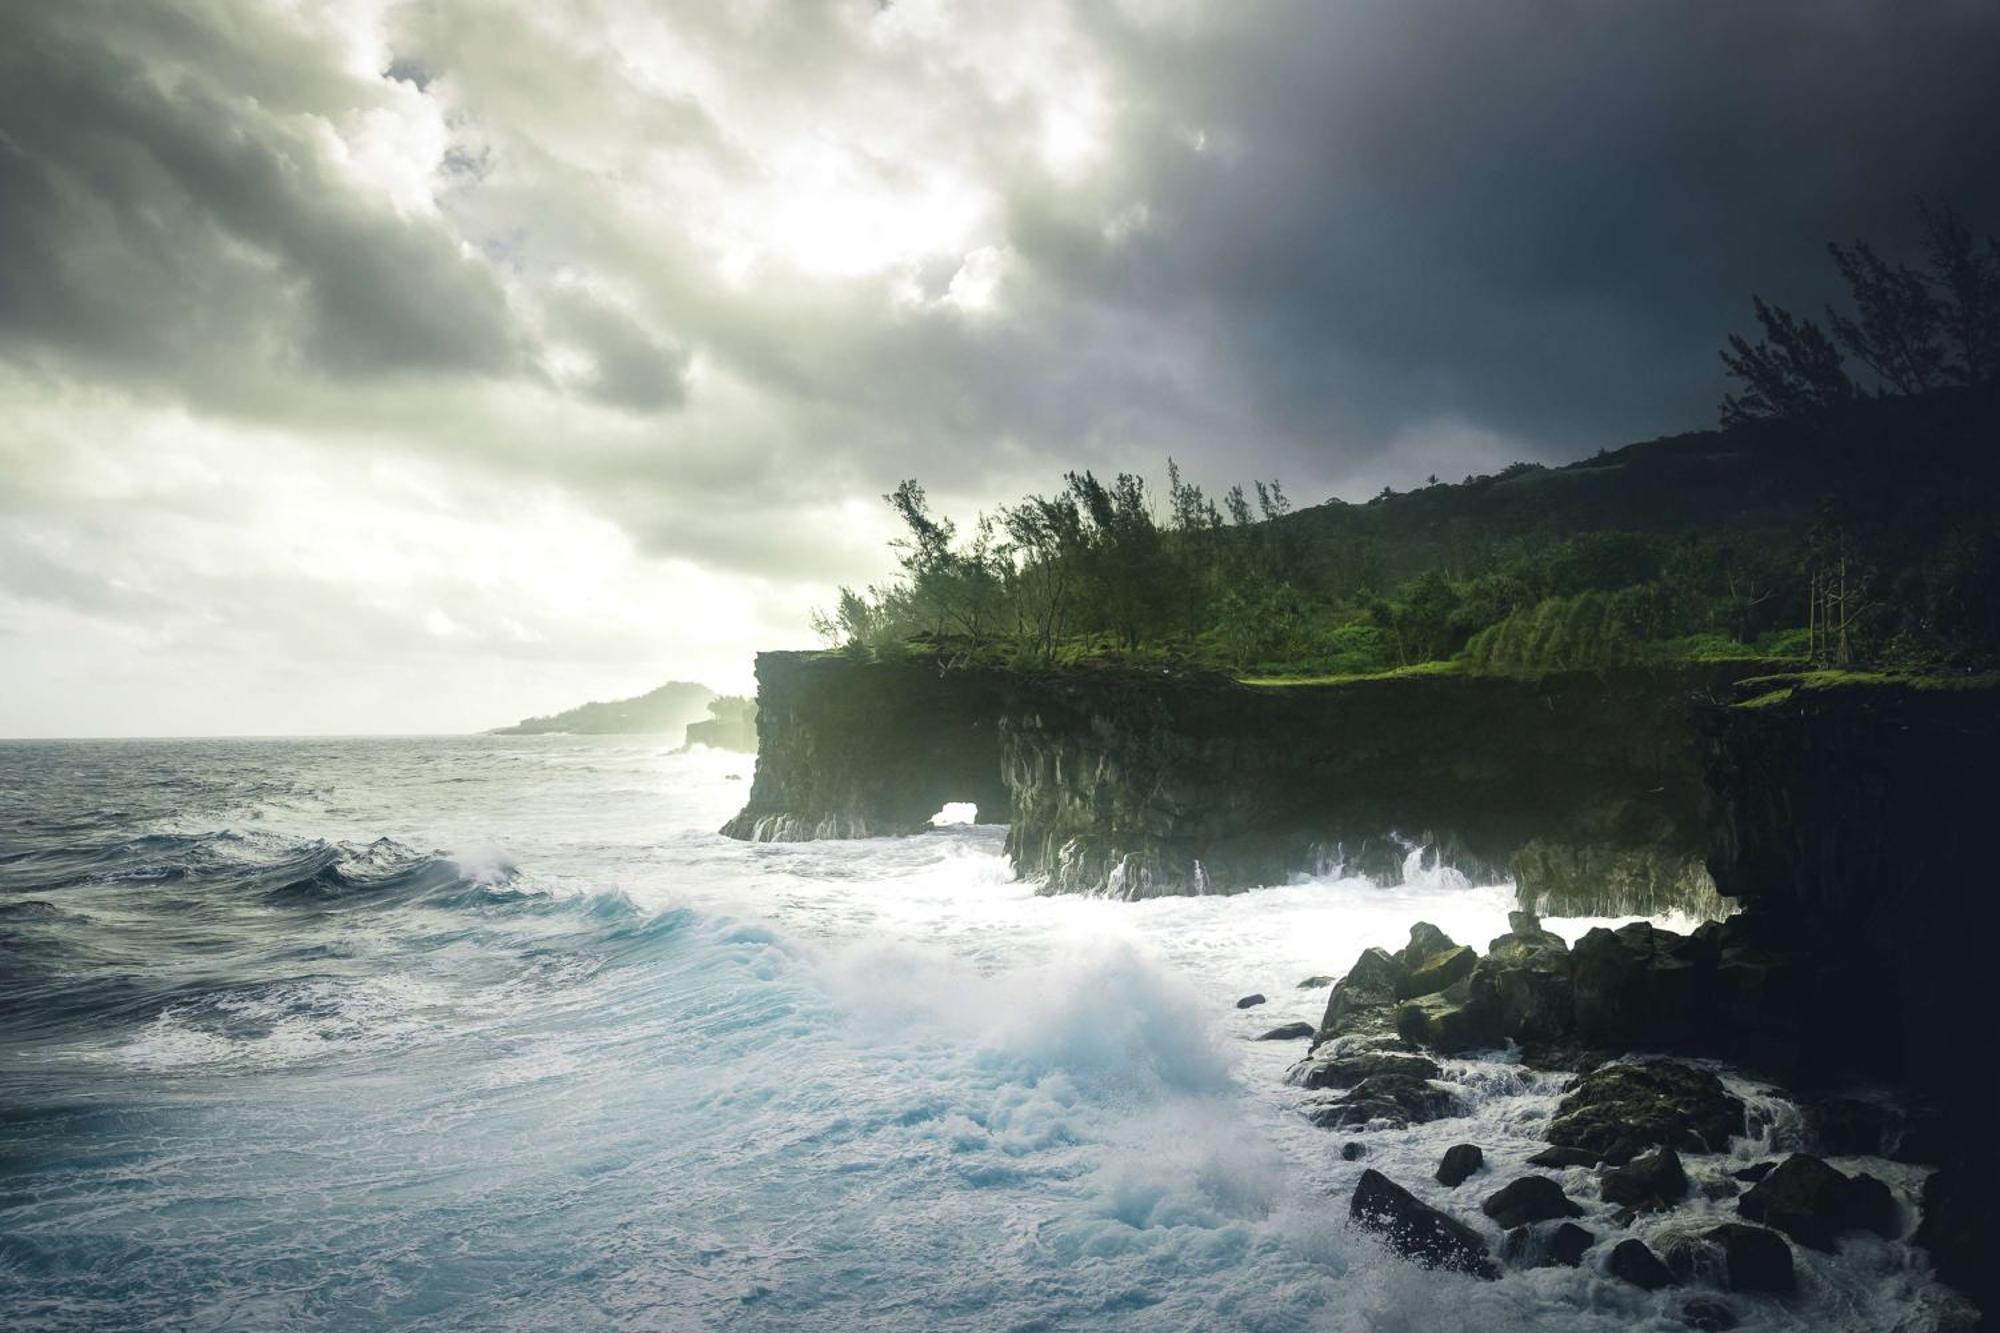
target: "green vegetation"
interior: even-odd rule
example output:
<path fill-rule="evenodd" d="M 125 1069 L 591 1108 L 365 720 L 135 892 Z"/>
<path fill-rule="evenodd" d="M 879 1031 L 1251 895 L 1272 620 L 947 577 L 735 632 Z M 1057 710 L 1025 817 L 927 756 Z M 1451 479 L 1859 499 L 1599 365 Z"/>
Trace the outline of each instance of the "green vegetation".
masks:
<path fill-rule="evenodd" d="M 715 696 L 710 688 L 693 682 L 670 682 L 643 695 L 624 700 L 588 703 L 553 715 L 532 718 L 490 732 L 497 735 L 566 734 L 679 734 L 686 725 L 701 718 Z"/>
<path fill-rule="evenodd" d="M 815 626 L 840 652 L 1024 665 L 1112 663 L 1218 669 L 1260 683 L 1344 680 L 1413 669 L 1522 674 L 1680 661 L 1775 659 L 1821 667 L 1962 668 L 2000 661 L 2000 246 L 1979 247 L 1948 209 L 1923 209 L 1925 269 L 1888 262 L 1863 242 L 1831 251 L 1854 296 L 1854 314 L 1829 313 L 1831 331 L 1758 300 L 1764 342 L 1733 338 L 1723 360 L 1745 389 L 1724 402 L 1725 428 L 1627 446 L 1563 468 L 1522 461 L 1494 474 L 1298 510 L 1275 480 L 1209 497 L 1169 460 L 1164 492 L 1132 474 L 1067 473 L 1062 488 L 979 517 L 968 534 L 935 513 L 915 479 L 885 497 L 903 522 L 899 577 L 861 592 L 847 588 Z M 1875 375 L 1870 388 L 1847 375 L 1850 356 Z"/>

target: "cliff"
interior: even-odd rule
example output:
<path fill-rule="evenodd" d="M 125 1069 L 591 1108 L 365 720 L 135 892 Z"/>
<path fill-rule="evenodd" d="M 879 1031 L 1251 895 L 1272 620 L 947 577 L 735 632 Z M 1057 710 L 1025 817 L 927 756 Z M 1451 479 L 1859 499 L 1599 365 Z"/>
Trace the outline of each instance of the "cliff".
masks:
<path fill-rule="evenodd" d="M 928 664 L 861 663 L 833 653 L 767 652 L 758 655 L 757 766 L 747 805 L 721 832 L 755 842 L 898 835 L 919 832 L 947 802 L 976 802 L 981 819 L 1004 822 L 1011 814 L 1010 794 L 1002 778 L 999 719 L 1006 702 L 1006 673 L 975 671 L 940 672 Z"/>
<path fill-rule="evenodd" d="M 758 660 L 760 766 L 749 804 L 723 831 L 739 838 L 783 839 L 913 832 L 947 801 L 976 801 L 983 820 L 1009 822 L 1008 851 L 1017 871 L 1055 892 L 1101 892 L 1123 897 L 1230 891 L 1284 880 L 1290 873 L 1346 867 L 1394 882 L 1413 846 L 1480 878 L 1516 877 L 1525 903 L 1556 913 L 1720 910 L 1699 854 L 1699 779 L 1687 709 L 1694 694 L 1726 691 L 1742 664 L 1513 679 L 1442 674 L 1280 687 L 1249 686 L 1215 675 L 1136 670 L 942 671 L 932 664 L 869 664 L 824 654 L 763 653 Z"/>

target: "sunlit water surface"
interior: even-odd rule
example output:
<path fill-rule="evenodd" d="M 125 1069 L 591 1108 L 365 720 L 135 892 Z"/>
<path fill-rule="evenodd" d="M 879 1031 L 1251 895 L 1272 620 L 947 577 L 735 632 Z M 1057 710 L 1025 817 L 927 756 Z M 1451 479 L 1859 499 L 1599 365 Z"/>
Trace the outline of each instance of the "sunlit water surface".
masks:
<path fill-rule="evenodd" d="M 1327 992 L 1297 987 L 1425 919 L 1478 946 L 1503 931 L 1512 890 L 1422 871 L 1396 889 L 1335 877 L 1227 897 L 1130 903 L 1037 896 L 1009 876 L 998 827 L 959 827 L 901 840 L 746 846 L 712 832 L 742 802 L 752 761 L 621 738 L 481 737 L 451 739 L 0 744 L 0 1322 L 10 1327 L 888 1328 L 1679 1329 L 1679 1293 L 1645 1294 L 1588 1268 L 1523 1271 L 1495 1284 L 1418 1270 L 1345 1227 L 1346 1192 L 1370 1164 L 1484 1227 L 1475 1203 L 1533 1151 L 1561 1080 L 1499 1062 L 1458 1066 L 1476 1089 L 1472 1116 L 1367 1138 L 1366 1161 L 1341 1161 L 1340 1136 L 1307 1125 L 1282 1075 L 1303 1045 L 1247 1040 L 1282 1021 L 1318 1018 Z M 1806 1292 L 1794 1302 L 1736 1300 L 1746 1328 L 1927 1328 L 1947 1302 L 1910 1246 L 1864 1239 L 1837 1263 L 1801 1252 Z M 1451 1196 L 1428 1179 L 1444 1146 L 1481 1142 L 1494 1169 Z M 1792 1108 L 1738 1082 L 1786 1131 Z M 1589 1172 L 1573 1172 L 1570 1190 L 1599 1215 Z M 1870 1164 L 1906 1191 L 1921 1173 Z M 1677 1225 L 1728 1211 L 1697 1201 Z M 1595 922 L 1551 923 L 1573 938 Z"/>

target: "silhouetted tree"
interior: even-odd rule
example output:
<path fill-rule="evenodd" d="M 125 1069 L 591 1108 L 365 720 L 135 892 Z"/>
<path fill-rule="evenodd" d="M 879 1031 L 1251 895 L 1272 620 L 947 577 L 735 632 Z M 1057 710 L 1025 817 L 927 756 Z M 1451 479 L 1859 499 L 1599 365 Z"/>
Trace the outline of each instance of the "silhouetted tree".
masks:
<path fill-rule="evenodd" d="M 1742 393 L 1725 395 L 1721 409 L 1724 425 L 1813 415 L 1851 400 L 1856 390 L 1842 367 L 1841 351 L 1818 324 L 1753 297 L 1753 305 L 1765 338 L 1753 345 L 1740 335 L 1731 334 L 1721 356 L 1729 375 L 1744 385 Z"/>

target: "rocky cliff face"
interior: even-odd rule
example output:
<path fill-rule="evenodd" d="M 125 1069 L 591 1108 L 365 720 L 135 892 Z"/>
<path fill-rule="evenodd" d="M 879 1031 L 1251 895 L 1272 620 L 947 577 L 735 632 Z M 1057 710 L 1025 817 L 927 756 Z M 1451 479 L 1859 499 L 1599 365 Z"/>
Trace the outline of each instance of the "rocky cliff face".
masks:
<path fill-rule="evenodd" d="M 1216 676 L 1136 671 L 1004 672 L 858 663 L 828 655 L 771 653 L 760 656 L 759 768 L 749 804 L 724 832 L 764 840 L 913 832 L 945 801 L 976 800 L 984 820 L 1009 822 L 1008 850 L 1017 870 L 1055 892 L 1102 892 L 1124 897 L 1231 891 L 1343 866 L 1394 882 L 1413 847 L 1479 878 L 1515 877 L 1526 905 L 1555 914 L 1688 911 L 1711 916 L 1720 908 L 1700 859 L 1699 781 L 1688 711 L 1693 695 L 1724 690 L 1740 666 L 1564 675 L 1532 681 L 1460 676 L 1418 676 L 1322 686 L 1250 687 Z"/>
<path fill-rule="evenodd" d="M 982 820 L 1002 822 L 1011 816 L 1010 794 L 1003 780 L 998 724 L 1006 699 L 1004 673 L 957 671 L 942 674 L 931 665 L 859 663 L 830 653 L 767 652 L 758 656 L 757 769 L 746 807 L 721 830 L 725 835 L 760 842 L 899 835 L 917 832 L 948 802 L 975 802 Z"/>

